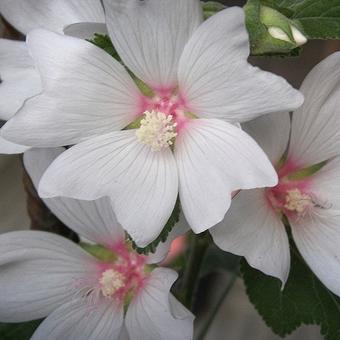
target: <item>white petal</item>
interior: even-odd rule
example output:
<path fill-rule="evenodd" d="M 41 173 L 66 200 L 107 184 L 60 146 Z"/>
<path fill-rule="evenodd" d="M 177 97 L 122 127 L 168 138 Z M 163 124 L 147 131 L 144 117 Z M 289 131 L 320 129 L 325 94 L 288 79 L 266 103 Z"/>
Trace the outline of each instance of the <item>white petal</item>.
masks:
<path fill-rule="evenodd" d="M 166 258 L 169 253 L 172 243 L 175 239 L 187 233 L 190 229 L 190 227 L 185 219 L 184 214 L 180 213 L 179 221 L 173 228 L 169 234 L 165 242 L 161 242 L 157 247 L 155 253 L 152 253 L 148 255 L 147 262 L 151 264 L 154 263 L 158 263 L 162 261 Z"/>
<path fill-rule="evenodd" d="M 240 192 L 233 200 L 231 207 L 224 220 L 215 227 L 211 228 L 210 232 L 217 246 L 223 250 L 229 252 L 245 257 L 248 263 L 253 267 L 269 275 L 279 278 L 284 285 L 288 277 L 290 265 L 290 258 L 288 238 L 284 225 L 280 219 L 280 215 L 275 213 L 266 200 L 264 190 L 259 189 Z"/>
<path fill-rule="evenodd" d="M 104 22 L 104 15 L 102 6 L 100 0 L 53 0 L 1 0 L 0 5 L 0 12 L 13 26 L 26 35 L 30 31 L 37 28 L 45 28 L 54 31 L 61 32 L 65 26 L 73 23 L 84 22 Z"/>
<path fill-rule="evenodd" d="M 0 154 L 19 154 L 24 152 L 29 149 L 29 147 L 13 143 L 8 141 L 1 137 L 0 138 Z"/>
<path fill-rule="evenodd" d="M 171 214 L 175 204 L 178 192 L 178 183 L 176 165 L 174 158 L 170 149 L 159 152 L 153 152 L 149 146 L 139 143 L 133 129 L 129 131 L 115 132 L 92 139 L 73 147 L 64 153 L 52 164 L 43 177 L 40 186 L 40 194 L 45 197 L 60 196 L 71 197 L 88 200 L 106 196 L 110 197 L 118 220 L 140 247 L 144 247 L 156 238 L 166 223 Z"/>
<path fill-rule="evenodd" d="M 240 129 L 223 121 L 212 119 L 202 119 L 189 122 L 185 130 L 177 138 L 176 142 L 175 153 L 179 174 L 179 189 L 181 205 L 185 216 L 195 233 L 199 233 L 215 225 L 222 220 L 230 205 L 232 192 L 241 189 L 249 189 L 258 187 L 273 186 L 277 183 L 277 174 L 266 156 L 252 138 Z"/>
<path fill-rule="evenodd" d="M 177 75 L 176 75 L 179 59 L 186 43 L 194 31 L 202 21 L 202 12 L 200 2 L 196 0 L 150 0 L 146 1 L 132 0 L 105 0 L 104 3 L 106 11 L 106 19 L 111 38 L 113 43 L 124 63 L 136 76 L 155 88 L 160 89 L 168 89 L 176 86 L 177 82 Z"/>
<path fill-rule="evenodd" d="M 103 23 L 97 23 L 86 22 L 82 23 L 78 23 L 70 25 L 64 28 L 64 34 L 70 36 L 76 37 L 82 39 L 91 39 L 96 35 L 94 34 L 108 35 L 108 32 L 105 24 Z"/>
<path fill-rule="evenodd" d="M 292 127 L 292 131 L 289 154 L 292 159 L 302 166 L 309 166 L 331 158 L 332 157 L 339 154 L 340 144 L 340 116 L 338 112 L 340 101 L 340 52 L 336 52 L 324 60 L 320 63 L 311 71 L 302 84 L 301 90 L 305 97 L 305 102 L 303 106 L 293 114 Z"/>
<path fill-rule="evenodd" d="M 317 172 L 313 175 L 311 179 L 310 190 L 313 195 L 313 198 L 319 206 L 325 207 L 327 209 L 331 208 L 334 209 L 340 209 L 340 157 L 337 157 L 330 161 L 323 167 Z"/>
<path fill-rule="evenodd" d="M 97 305 L 92 305 L 85 299 L 78 299 L 69 302 L 60 307 L 47 317 L 38 328 L 34 334 L 31 340 L 59 340 L 63 339 L 72 340 L 99 340 L 118 339 L 123 325 L 123 308 L 120 308 L 111 301 L 102 301 Z"/>
<path fill-rule="evenodd" d="M 0 52 L 1 72 L 5 67 L 20 68 L 27 68 L 34 67 L 34 63 L 28 52 L 25 42 L 5 39 L 0 39 Z"/>
<path fill-rule="evenodd" d="M 53 213 L 67 226 L 87 239 L 99 244 L 109 246 L 120 240 L 124 239 L 124 231 L 117 221 L 108 198 L 102 198 L 95 201 L 85 201 L 62 197 L 51 198 L 43 199 L 44 202 Z M 43 149 L 32 149 L 24 153 L 24 165 L 34 184 L 37 189 L 42 176 L 49 166 L 65 149 L 61 148 L 50 149 L 45 148 Z"/>
<path fill-rule="evenodd" d="M 124 324 L 122 328 L 121 333 L 118 339 L 119 340 L 132 340 L 129 337 L 125 324 Z"/>
<path fill-rule="evenodd" d="M 76 292 L 78 282 L 93 271 L 94 260 L 78 246 L 64 238 L 50 233 L 31 231 L 21 231 L 4 234 L 0 236 L 0 284 L 1 288 L 0 297 L 0 321 L 5 322 L 21 322 L 45 317 L 55 309 L 70 300 Z"/>
<path fill-rule="evenodd" d="M 24 42 L 0 39 L 0 119 L 7 120 L 13 116 L 21 107 L 25 100 L 37 94 L 41 91 L 41 83 L 39 74 L 34 67 L 33 61 L 29 55 L 26 45 Z"/>
<path fill-rule="evenodd" d="M 171 296 L 170 292 L 170 288 L 177 278 L 177 274 L 173 270 L 162 268 L 158 268 L 153 271 L 144 289 L 136 299 L 129 306 L 126 317 L 126 325 L 130 338 L 134 340 L 174 340 L 191 340 L 193 336 L 193 323 L 194 317 L 188 310 Z"/>
<path fill-rule="evenodd" d="M 42 176 L 49 166 L 57 157 L 63 153 L 66 149 L 62 147 L 57 148 L 51 148 L 31 149 L 24 154 L 24 164 L 25 168 L 33 182 L 35 187 L 37 189 Z"/>
<path fill-rule="evenodd" d="M 122 129 L 134 120 L 140 109 L 140 96 L 139 91 L 124 67 L 103 50 L 86 41 L 42 30 L 36 30 L 28 35 L 28 46 L 42 75 L 44 90 L 42 94 L 29 100 L 13 119 L 5 125 L 2 131 L 6 139 L 22 144 L 40 147 L 47 147 L 71 145 L 83 140 L 103 133 Z"/>
<path fill-rule="evenodd" d="M 178 78 L 180 91 L 192 111 L 203 117 L 222 118 L 232 122 L 241 122 L 249 120 L 263 114 L 294 109 L 300 106 L 303 101 L 302 95 L 291 87 L 283 78 L 261 70 L 248 64 L 247 59 L 249 55 L 249 45 L 248 36 L 244 22 L 243 8 L 233 7 L 222 11 L 208 19 L 198 28 L 185 48 L 179 64 Z"/>
<path fill-rule="evenodd" d="M 271 160 L 272 164 L 277 165 L 278 162 L 283 155 L 287 148 L 290 134 L 290 118 L 289 113 L 277 113 L 264 116 L 243 124 L 242 127 L 261 147 L 265 152 L 270 160 Z"/>
<path fill-rule="evenodd" d="M 339 246 L 340 242 L 340 211 L 331 209 L 325 210 L 321 209 L 317 209 L 310 217 L 304 218 L 297 222 L 290 221 L 294 240 L 301 254 L 306 262 L 315 274 L 325 286 L 340 297 L 340 250 Z"/>

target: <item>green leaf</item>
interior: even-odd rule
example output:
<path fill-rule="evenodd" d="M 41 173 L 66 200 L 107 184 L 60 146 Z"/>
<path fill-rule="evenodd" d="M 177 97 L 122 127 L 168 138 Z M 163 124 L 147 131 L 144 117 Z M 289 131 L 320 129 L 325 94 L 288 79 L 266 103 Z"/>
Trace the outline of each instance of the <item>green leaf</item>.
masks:
<path fill-rule="evenodd" d="M 309 39 L 340 39 L 340 0 L 299 0 L 295 1 L 291 0 L 261 0 L 261 3 L 272 7 L 280 11 L 294 21 L 296 24 L 304 33 Z"/>
<path fill-rule="evenodd" d="M 146 247 L 145 248 L 141 248 L 136 245 L 131 238 L 130 238 L 132 242 L 132 246 L 139 254 L 143 254 L 146 255 L 150 253 L 154 253 L 156 251 L 157 247 L 161 242 L 165 242 L 167 239 L 175 224 L 179 222 L 180 210 L 180 202 L 178 198 L 177 200 L 174 209 L 169 219 L 163 229 L 161 233 L 157 238 L 156 240 L 155 240 Z"/>
<path fill-rule="evenodd" d="M 315 324 L 321 326 L 321 332 L 324 336 L 326 340 L 340 340 L 340 299 L 329 291 L 317 278 L 307 266 L 297 251 L 293 244 L 291 247 L 291 271 L 287 282 L 283 291 L 281 289 L 281 283 L 278 279 L 268 276 L 250 267 L 243 259 L 241 269 L 246 287 L 248 296 L 251 301 L 268 326 L 277 334 L 283 337 L 289 334 L 303 324 Z"/>
<path fill-rule="evenodd" d="M 0 339 L 3 340 L 29 340 L 32 336 L 35 331 L 42 321 L 43 320 L 35 320 L 37 321 L 33 321 L 24 323 L 17 323 L 13 324 L 7 323 L 0 323 Z"/>

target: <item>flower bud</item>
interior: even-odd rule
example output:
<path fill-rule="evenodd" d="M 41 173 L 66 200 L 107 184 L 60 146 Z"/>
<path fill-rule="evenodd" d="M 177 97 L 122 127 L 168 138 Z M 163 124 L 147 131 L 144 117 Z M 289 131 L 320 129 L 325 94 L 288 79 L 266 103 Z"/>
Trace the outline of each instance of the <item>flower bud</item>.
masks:
<path fill-rule="evenodd" d="M 276 10 L 266 6 L 261 6 L 260 17 L 261 22 L 266 26 L 271 37 L 283 41 L 293 44 L 295 47 L 303 45 L 307 42 L 307 38 L 303 34 L 296 26 L 294 22 Z"/>

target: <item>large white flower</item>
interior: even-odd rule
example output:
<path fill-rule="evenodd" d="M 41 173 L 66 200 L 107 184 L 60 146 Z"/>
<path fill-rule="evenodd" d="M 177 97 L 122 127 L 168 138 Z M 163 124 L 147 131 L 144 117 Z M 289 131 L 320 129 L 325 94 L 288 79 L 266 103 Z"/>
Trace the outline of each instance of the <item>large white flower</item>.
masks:
<path fill-rule="evenodd" d="M 158 262 L 164 254 L 163 250 L 148 257 L 136 254 L 124 239 L 124 231 L 118 224 L 106 199 L 91 202 L 62 198 L 52 198 L 44 200 L 52 211 L 67 225 L 85 238 L 103 246 L 101 250 L 104 260 L 100 260 L 88 254 L 77 245 L 59 236 L 48 233 L 29 231 L 8 233 L 0 236 L 0 322 L 20 322 L 47 317 L 36 331 L 32 339 L 36 340 L 55 339 L 87 339 L 100 340 L 115 339 L 126 340 L 130 339 L 153 340 L 192 339 L 193 327 L 193 315 L 173 297 L 169 291 L 177 276 L 173 270 L 162 268 L 152 269 L 149 263 Z M 24 159 L 25 166 L 36 186 L 47 165 L 63 150 L 59 149 L 34 149 L 25 153 Z"/>
<path fill-rule="evenodd" d="M 335 53 L 316 66 L 307 77 L 302 85 L 301 90 L 305 96 L 305 104 L 294 113 L 291 125 L 289 114 L 272 116 L 260 118 L 245 125 L 246 130 L 255 138 L 267 153 L 277 170 L 279 177 L 279 184 L 273 188 L 244 191 L 238 194 L 233 201 L 231 208 L 223 222 L 211 230 L 215 243 L 224 250 L 245 256 L 250 265 L 268 274 L 279 278 L 284 283 L 288 277 L 290 265 L 290 257 L 288 240 L 284 225 L 281 219 L 283 214 L 288 218 L 295 243 L 308 265 L 325 285 L 336 294 L 340 295 L 340 159 L 340 116 L 338 111 L 340 102 L 340 53 Z M 282 156 L 286 150 L 290 132 L 291 136 L 287 157 L 282 163 Z M 318 172 L 312 173 L 320 167 L 324 161 L 328 162 Z"/>
<path fill-rule="evenodd" d="M 157 237 L 172 212 L 179 192 L 184 215 L 195 232 L 202 232 L 222 220 L 230 204 L 232 191 L 277 184 L 277 176 L 266 156 L 253 139 L 240 129 L 236 124 L 266 113 L 292 109 L 300 106 L 304 98 L 283 79 L 247 64 L 249 45 L 242 8 L 231 8 L 220 12 L 203 23 L 200 1 L 194 0 L 111 1 L 105 1 L 108 28 L 114 45 L 126 66 L 153 89 L 151 97 L 142 94 L 124 67 L 102 50 L 87 42 L 38 29 L 28 36 L 28 46 L 42 75 L 44 86 L 43 94 L 28 101 L 15 117 L 3 127 L 3 135 L 11 141 L 39 147 L 74 145 L 53 163 L 42 180 L 39 192 L 44 196 L 65 196 L 83 199 L 96 199 L 103 196 L 110 197 L 118 220 L 140 246 L 144 246 Z M 137 129 L 123 129 L 134 122 Z"/>
<path fill-rule="evenodd" d="M 57 1 L 43 0 L 2 0 L 0 3 L 0 12 L 3 17 L 24 34 L 28 33 L 31 29 L 44 28 L 58 32 L 62 32 L 65 26 L 68 34 L 82 36 L 95 28 L 99 34 L 102 28 L 95 27 L 89 22 L 104 22 L 104 12 L 100 0 L 61 0 Z M 39 72 L 35 69 L 33 60 L 29 55 L 25 42 L 15 41 L 0 38 L 0 120 L 7 120 L 13 116 L 22 106 L 25 100 L 41 92 L 41 82 Z M 15 144 L 0 138 L 0 153 L 20 153 L 29 148 L 24 146 Z M 86 27 L 77 25 L 81 27 L 81 32 L 75 32 L 72 25 L 80 22 L 88 22 Z"/>

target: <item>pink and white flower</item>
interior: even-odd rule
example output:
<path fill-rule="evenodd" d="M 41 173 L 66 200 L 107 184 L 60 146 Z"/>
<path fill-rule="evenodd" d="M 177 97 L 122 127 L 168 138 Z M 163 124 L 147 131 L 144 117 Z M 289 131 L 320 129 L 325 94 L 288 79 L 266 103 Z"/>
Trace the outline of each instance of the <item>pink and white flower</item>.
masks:
<path fill-rule="evenodd" d="M 11 141 L 37 147 L 51 147 L 65 145 L 75 145 L 60 156 L 47 171 L 40 185 L 40 194 L 45 197 L 64 196 L 88 200 L 106 196 L 110 197 L 117 218 L 139 246 L 145 246 L 157 237 L 171 214 L 179 192 L 184 215 L 195 232 L 202 232 L 222 220 L 230 205 L 232 191 L 277 184 L 277 176 L 266 156 L 259 147 L 237 124 L 266 113 L 294 109 L 302 104 L 303 97 L 283 79 L 247 64 L 249 45 L 242 8 L 231 8 L 224 10 L 202 23 L 202 9 L 199 1 L 195 0 L 109 0 L 104 2 L 106 10 L 106 21 L 111 38 L 125 66 L 152 89 L 152 95 L 146 96 L 141 92 L 124 67 L 102 50 L 87 42 L 41 30 L 29 34 L 27 44 L 43 79 L 44 93 L 26 102 L 17 115 L 6 124 L 2 131 L 5 138 Z"/>
<path fill-rule="evenodd" d="M 183 339 L 192 339 L 194 317 L 185 307 L 180 304 L 170 292 L 170 288 L 177 278 L 177 273 L 170 269 L 156 268 L 149 265 L 163 259 L 164 250 L 148 257 L 137 254 L 125 240 L 124 230 L 118 224 L 106 199 L 91 202 L 62 198 L 52 198 L 44 201 L 60 219 L 83 237 L 102 246 L 101 251 L 103 260 L 94 257 L 75 244 L 60 236 L 44 232 L 26 231 L 8 233 L 0 236 L 0 322 L 20 322 L 47 317 L 39 327 L 33 336 L 33 340 L 58 339 L 94 339 L 98 340 L 115 339 L 125 340 L 132 339 L 158 340 Z M 49 164 L 62 150 L 58 149 L 33 149 L 25 153 L 24 158 L 25 166 L 36 186 L 43 172 Z"/>
<path fill-rule="evenodd" d="M 292 123 L 288 114 L 274 115 L 257 119 L 245 125 L 245 129 L 259 142 L 276 168 L 279 178 L 278 186 L 271 188 L 242 191 L 234 199 L 231 208 L 223 222 L 211 230 L 215 243 L 224 250 L 244 256 L 250 265 L 269 275 L 277 277 L 285 284 L 289 273 L 290 261 L 289 242 L 282 219 L 283 215 L 287 217 L 291 228 L 293 238 L 299 251 L 309 266 L 322 282 L 335 294 L 340 295 L 340 194 L 340 116 L 338 112 L 340 100 L 340 53 L 335 53 L 320 63 L 312 70 L 303 83 L 301 90 L 305 97 L 305 104 L 293 114 Z M 290 135 L 289 147 L 285 158 L 281 158 L 287 148 Z"/>
<path fill-rule="evenodd" d="M 104 12 L 100 0 L 61 0 L 57 1 L 41 0 L 2 0 L 0 3 L 0 14 L 17 29 L 26 35 L 32 29 L 41 28 L 49 29 L 58 32 L 63 32 L 63 28 L 67 28 L 67 34 L 84 36 L 84 34 L 95 29 L 98 34 L 103 28 L 97 24 L 90 23 L 104 23 Z M 25 42 L 4 39 L 0 39 L 0 120 L 8 120 L 21 108 L 25 100 L 40 93 L 42 89 L 40 76 L 38 71 L 35 68 L 33 59 L 29 55 Z M 10 142 L 0 137 L 0 152 L 10 154 L 23 152 L 29 148 L 27 147 Z M 86 22 L 86 24 L 77 24 L 78 30 L 74 30 L 72 24 Z"/>
<path fill-rule="evenodd" d="M 101 261 L 93 257 L 76 245 L 60 236 L 49 233 L 34 231 L 20 231 L 0 235 L 0 282 L 1 286 L 0 301 L 0 321 L 5 322 L 22 322 L 46 317 L 33 336 L 33 340 L 58 339 L 94 339 L 98 340 L 115 339 L 143 339 L 147 340 L 172 339 L 192 339 L 193 327 L 193 315 L 181 305 L 170 292 L 170 288 L 177 278 L 177 273 L 170 269 L 162 268 L 151 269 L 147 264 L 145 257 L 132 252 L 124 243 L 114 239 L 109 249 L 112 253 L 112 262 Z M 124 316 L 124 308 L 128 305 L 127 311 Z M 104 230 L 98 230 L 99 235 Z"/>

